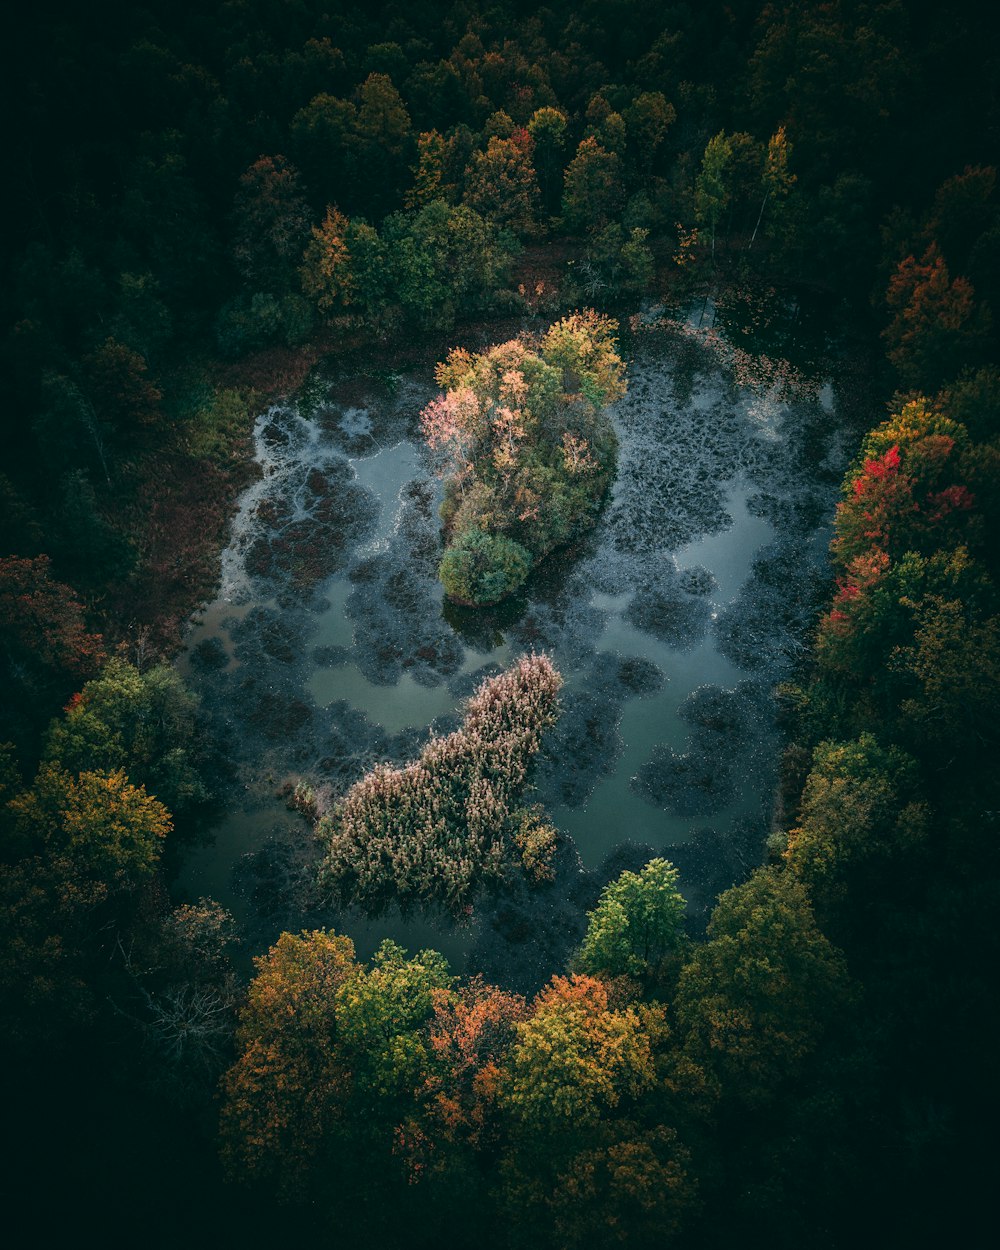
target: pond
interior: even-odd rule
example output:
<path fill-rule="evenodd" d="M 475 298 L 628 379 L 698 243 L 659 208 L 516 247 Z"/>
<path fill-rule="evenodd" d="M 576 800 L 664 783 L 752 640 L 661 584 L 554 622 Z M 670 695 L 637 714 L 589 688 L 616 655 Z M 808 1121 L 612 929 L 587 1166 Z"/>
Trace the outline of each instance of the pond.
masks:
<path fill-rule="evenodd" d="M 564 965 L 602 885 L 620 871 L 664 853 L 679 866 L 694 925 L 702 921 L 715 896 L 759 861 L 769 826 L 779 750 L 773 691 L 806 647 L 817 600 L 827 586 L 829 526 L 849 446 L 831 363 L 800 371 L 780 357 L 748 354 L 698 312 L 693 318 L 634 317 L 626 340 L 630 391 L 612 412 L 620 443 L 619 475 L 596 527 L 581 543 L 548 559 L 518 600 L 479 613 L 446 605 L 437 579 L 440 488 L 419 439 L 419 410 L 435 392 L 431 362 L 400 375 L 333 368 L 257 420 L 254 443 L 262 475 L 243 495 L 222 560 L 219 594 L 191 623 L 180 668 L 200 696 L 239 778 L 213 842 L 189 854 L 176 886 L 183 897 L 213 896 L 236 914 L 251 952 L 265 949 L 281 930 L 324 924 L 350 934 L 365 957 L 383 936 L 444 951 L 456 970 L 480 971 L 499 983 L 530 991 Z M 537 794 L 564 835 L 555 884 L 481 896 L 460 925 L 433 913 L 368 917 L 318 901 L 308 887 L 316 852 L 309 825 L 278 796 L 283 785 L 305 780 L 328 803 L 379 760 L 408 761 L 428 738 L 457 726 L 463 701 L 482 680 L 527 650 L 546 650 L 565 678 L 560 715 L 536 771 Z"/>

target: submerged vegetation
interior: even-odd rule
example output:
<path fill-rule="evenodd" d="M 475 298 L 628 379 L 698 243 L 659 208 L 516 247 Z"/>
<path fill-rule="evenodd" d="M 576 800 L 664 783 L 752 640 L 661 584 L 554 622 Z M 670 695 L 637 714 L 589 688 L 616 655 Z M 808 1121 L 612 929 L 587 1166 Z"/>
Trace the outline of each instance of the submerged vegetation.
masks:
<path fill-rule="evenodd" d="M 591 522 L 613 478 L 617 443 L 614 431 L 604 409 L 625 395 L 625 368 L 615 349 L 616 322 L 591 310 L 557 320 L 536 342 L 523 337 L 477 354 L 456 348 L 436 370 L 436 379 L 446 392 L 426 406 L 420 418 L 427 443 L 442 461 L 447 485 L 442 511 L 448 542 L 438 573 L 448 597 L 460 604 L 491 605 L 520 589 L 537 561 L 575 537 Z"/>

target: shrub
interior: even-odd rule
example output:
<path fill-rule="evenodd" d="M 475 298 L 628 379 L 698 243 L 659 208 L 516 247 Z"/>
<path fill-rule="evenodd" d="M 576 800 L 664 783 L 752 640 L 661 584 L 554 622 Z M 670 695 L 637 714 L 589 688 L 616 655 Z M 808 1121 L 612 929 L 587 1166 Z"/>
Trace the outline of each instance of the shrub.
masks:
<path fill-rule="evenodd" d="M 501 535 L 488 534 L 479 529 L 471 529 L 460 534 L 455 543 L 448 548 L 439 566 L 439 577 L 448 596 L 457 602 L 480 605 L 493 604 L 520 588 L 528 577 L 532 563 L 531 555 L 522 545 Z"/>
<path fill-rule="evenodd" d="M 555 879 L 554 859 L 558 841 L 558 831 L 545 816 L 544 810 L 537 804 L 522 812 L 518 828 L 514 834 L 514 842 L 519 852 L 525 872 L 530 881 L 537 884 Z"/>

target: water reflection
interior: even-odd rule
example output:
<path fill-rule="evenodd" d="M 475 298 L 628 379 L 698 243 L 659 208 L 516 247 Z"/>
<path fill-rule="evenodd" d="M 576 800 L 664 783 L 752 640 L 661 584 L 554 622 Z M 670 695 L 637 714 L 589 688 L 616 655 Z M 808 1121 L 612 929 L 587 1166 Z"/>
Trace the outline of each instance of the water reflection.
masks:
<path fill-rule="evenodd" d="M 308 413 L 280 405 L 259 420 L 255 443 L 262 474 L 242 501 L 222 563 L 221 595 L 194 619 L 180 665 L 231 742 L 245 800 L 219 827 L 215 844 L 189 857 L 178 886 L 188 896 L 210 893 L 263 934 L 297 920 L 262 902 L 290 862 L 312 856 L 311 831 L 275 797 L 280 783 L 304 778 L 327 797 L 340 793 L 378 759 L 411 759 L 432 728 L 449 729 L 478 680 L 526 649 L 548 649 L 566 679 L 562 717 L 538 771 L 538 790 L 585 867 L 597 869 L 625 842 L 659 850 L 697 845 L 704 890 L 710 889 L 705 847 L 761 839 L 775 773 L 772 686 L 787 673 L 808 624 L 810 596 L 825 575 L 826 526 L 844 453 L 832 384 L 815 378 L 800 398 L 738 388 L 731 367 L 689 336 L 670 332 L 637 340 L 629 393 L 613 413 L 620 440 L 619 475 L 597 528 L 576 547 L 545 562 L 521 598 L 484 614 L 445 605 L 437 578 L 440 490 L 418 444 L 416 417 L 432 390 L 424 374 L 400 379 L 387 393 L 353 378 L 349 406 L 313 385 Z M 341 911 L 336 919 L 367 947 L 378 933 L 449 948 L 459 962 L 495 941 L 503 926 L 484 904 L 460 932 L 435 917 L 382 918 L 374 923 Z"/>

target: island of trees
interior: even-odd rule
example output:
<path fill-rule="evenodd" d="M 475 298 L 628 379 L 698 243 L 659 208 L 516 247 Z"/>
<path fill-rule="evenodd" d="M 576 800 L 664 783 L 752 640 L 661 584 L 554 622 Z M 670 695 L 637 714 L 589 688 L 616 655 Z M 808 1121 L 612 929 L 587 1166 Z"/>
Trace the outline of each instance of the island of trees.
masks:
<path fill-rule="evenodd" d="M 442 515 L 449 538 L 438 573 L 448 596 L 457 603 L 478 606 L 493 604 L 521 588 L 536 561 L 579 534 L 593 519 L 615 473 L 616 436 L 604 409 L 625 394 L 624 367 L 615 350 L 616 322 L 591 310 L 566 317 L 552 324 L 536 344 L 517 339 L 476 355 L 456 348 L 435 374 L 445 393 L 426 407 L 420 418 L 429 447 L 443 458 L 447 478 Z"/>

